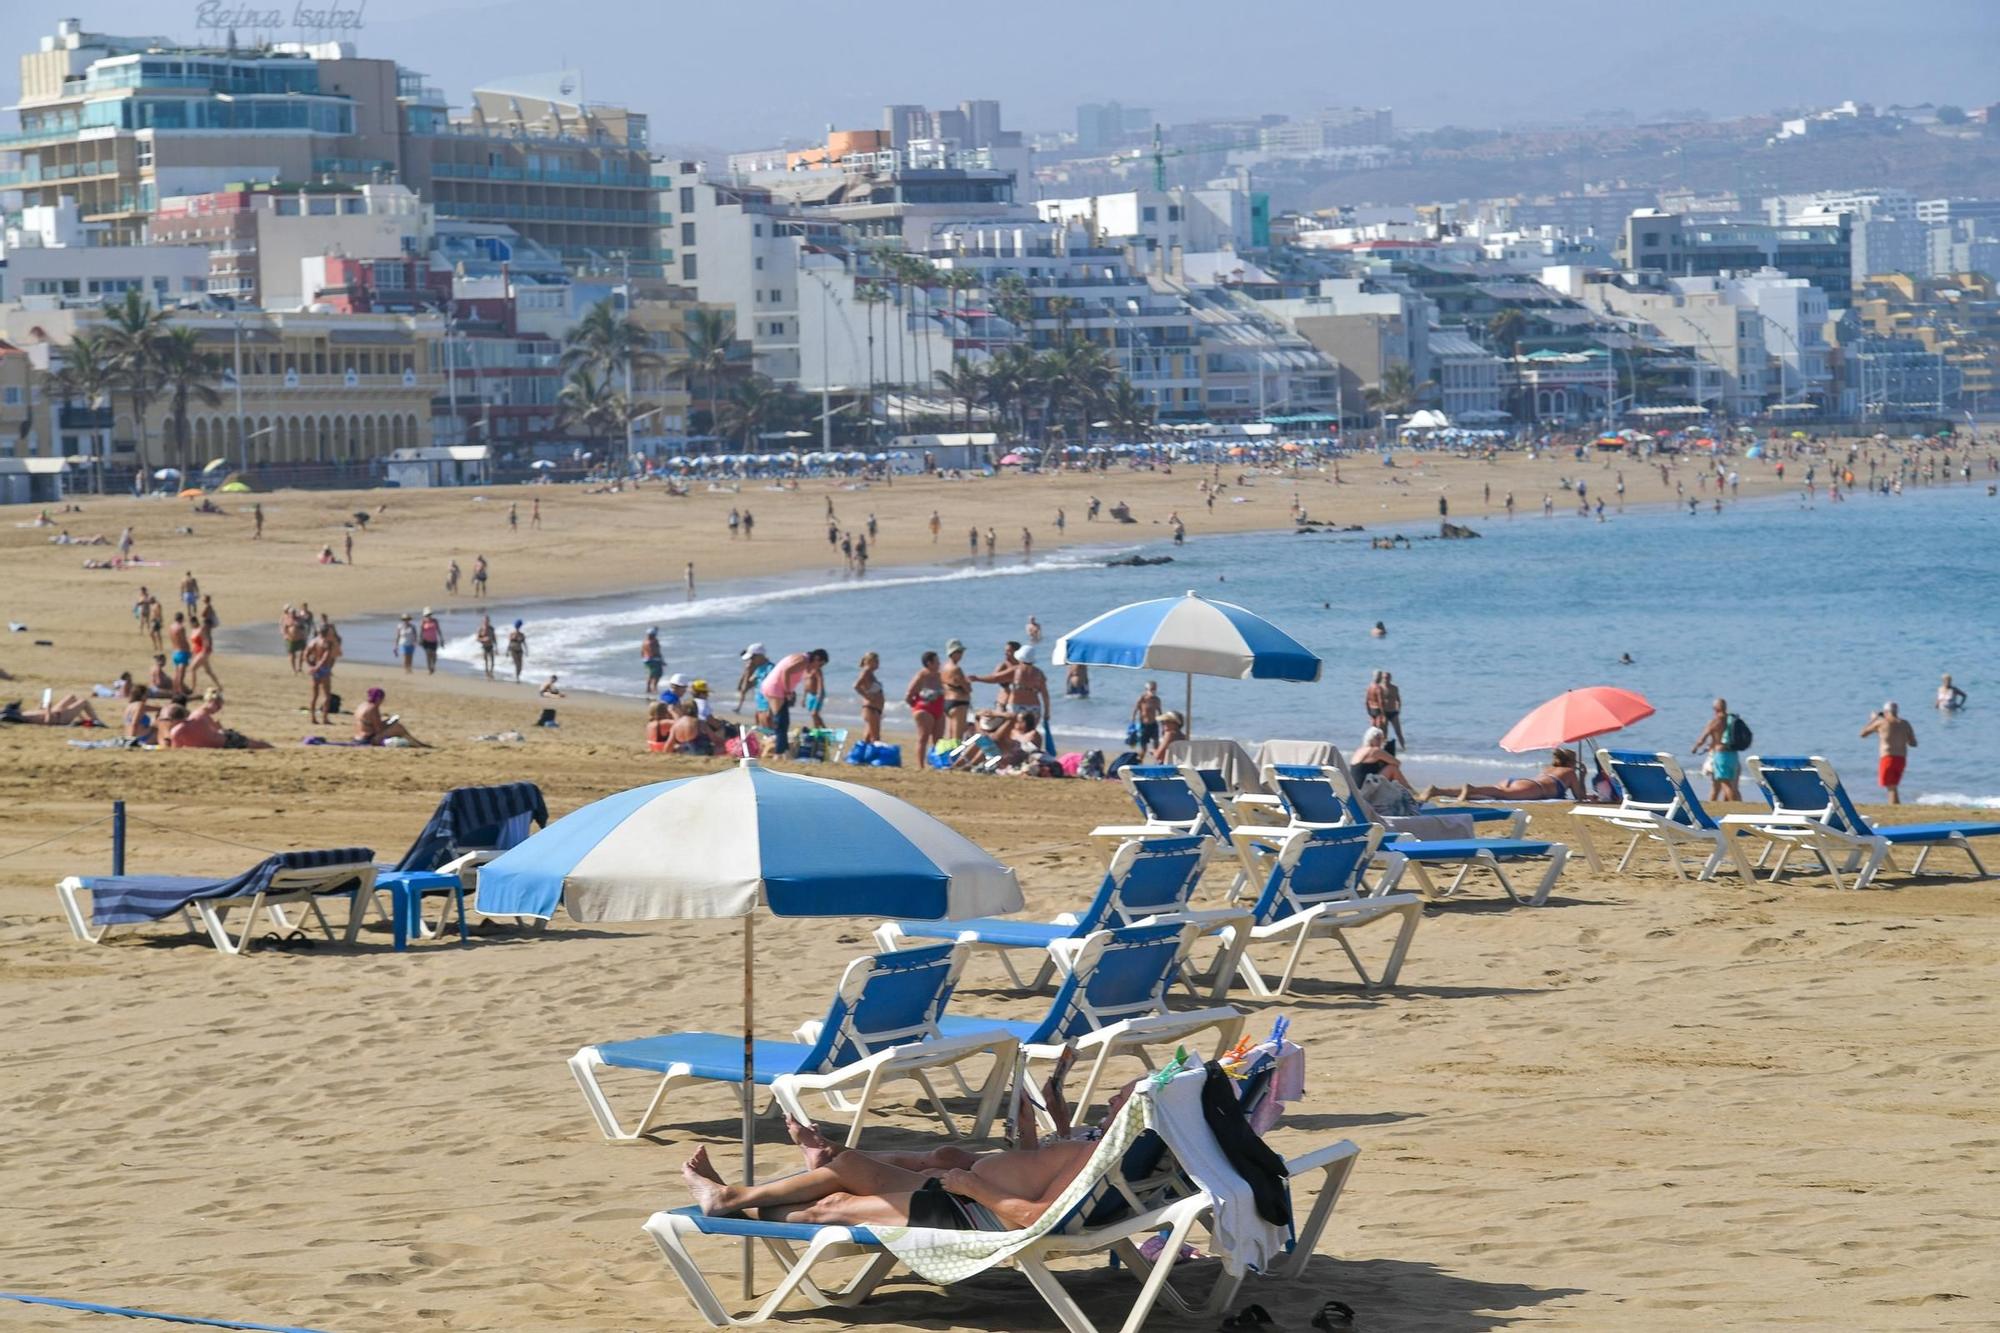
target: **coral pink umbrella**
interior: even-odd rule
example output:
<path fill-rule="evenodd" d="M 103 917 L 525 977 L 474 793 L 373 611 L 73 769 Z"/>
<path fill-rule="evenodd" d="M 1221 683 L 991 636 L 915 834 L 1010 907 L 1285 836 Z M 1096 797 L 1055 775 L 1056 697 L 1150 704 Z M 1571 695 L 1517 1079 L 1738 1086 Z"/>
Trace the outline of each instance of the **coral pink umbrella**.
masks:
<path fill-rule="evenodd" d="M 809 672 L 811 664 L 806 653 L 794 652 L 783 657 L 774 664 L 761 683 L 760 689 L 764 696 L 775 704 L 782 702 L 787 695 L 795 693 Z"/>
<path fill-rule="evenodd" d="M 1625 689 L 1601 685 L 1569 690 L 1531 710 L 1500 739 L 1501 748 L 1515 753 L 1552 748 L 1621 729 L 1654 714 L 1654 708 L 1642 695 Z"/>

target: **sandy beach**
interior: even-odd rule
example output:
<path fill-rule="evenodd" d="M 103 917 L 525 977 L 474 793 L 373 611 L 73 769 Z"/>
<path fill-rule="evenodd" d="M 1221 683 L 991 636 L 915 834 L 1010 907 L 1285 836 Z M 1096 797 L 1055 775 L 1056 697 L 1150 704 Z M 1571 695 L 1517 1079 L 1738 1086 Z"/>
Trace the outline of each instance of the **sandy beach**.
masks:
<path fill-rule="evenodd" d="M 432 751 L 304 749 L 306 693 L 281 656 L 223 653 L 230 725 L 275 744 L 273 751 L 77 751 L 75 730 L 0 727 L 0 1001 L 8 1017 L 0 1111 L 0 1268 L 11 1291 L 327 1330 L 679 1329 L 703 1326 L 638 1225 L 655 1209 L 685 1202 L 677 1168 L 697 1143 L 733 1167 L 734 1100 L 687 1093 L 658 1141 L 618 1147 L 600 1140 L 562 1061 L 587 1041 L 738 1022 L 737 927 L 723 923 L 553 928 L 392 953 L 378 928 L 358 945 L 230 958 L 161 926 L 86 949 L 63 928 L 52 884 L 109 866 L 104 816 L 114 796 L 131 805 L 131 870 L 239 869 L 270 848 L 360 845 L 397 857 L 449 786 L 533 779 L 558 815 L 609 792 L 704 766 L 643 752 L 636 701 L 573 695 L 559 731 L 533 731 L 533 686 L 400 671 L 384 643 L 351 642 L 337 681 L 350 700 L 375 683 Z M 1429 908 L 1399 989 L 1364 995 L 1329 945 L 1298 998 L 1252 1009 L 1253 1030 L 1283 1011 L 1309 1052 L 1308 1092 L 1273 1138 L 1283 1152 L 1350 1137 L 1363 1149 L 1352 1184 L 1305 1279 L 1246 1292 L 1295 1330 L 1332 1297 L 1355 1306 L 1362 1330 L 1663 1327 L 1987 1327 L 2000 1320 L 1997 1076 L 1999 917 L 1989 884 L 1929 875 L 1856 895 L 1809 877 L 1783 884 L 1685 883 L 1645 853 L 1629 874 L 1595 873 L 1575 859 L 1546 910 L 1509 909 L 1485 890 Z M 1343 460 L 1342 479 L 1256 475 L 1207 511 L 1190 472 L 765 490 L 587 495 L 575 486 L 229 496 L 226 516 L 189 515 L 186 502 L 85 498 L 58 522 L 76 536 L 135 528 L 144 570 L 82 570 L 115 550 L 51 545 L 28 509 L 0 515 L 3 618 L 28 628 L 0 636 L 0 700 L 80 689 L 151 661 L 128 610 L 141 582 L 170 602 L 183 571 L 194 570 L 229 628 L 274 625 L 281 604 L 304 601 L 340 620 L 445 605 L 444 563 L 489 558 L 495 621 L 528 598 L 679 586 L 688 560 L 701 581 L 826 569 L 826 498 L 849 527 L 878 516 L 877 566 L 961 555 L 967 527 L 996 527 L 1005 554 L 1031 524 L 1037 547 L 1162 536 L 1176 508 L 1196 543 L 1210 533 L 1287 526 L 1294 489 L 1314 519 L 1434 533 L 1442 493 L 1454 522 L 1489 526 L 1510 489 L 1527 523 L 1566 474 L 1610 499 L 1613 468 L 1568 459 L 1438 460 L 1399 455 L 1397 467 Z M 1131 812 L 1115 784 L 992 781 L 915 771 L 844 770 L 936 813 L 1019 871 L 1032 915 L 1077 907 L 1102 865 L 1085 833 Z M 1004 1269 L 947 1292 L 899 1279 L 858 1312 L 788 1315 L 785 1327 L 1055 1328 L 1024 1280 Z M 817 1015 L 873 922 L 764 921 L 758 926 L 760 1030 L 776 1036 Z M 1042 1006 L 976 961 L 955 1003 L 965 1011 L 1028 1018 Z M 1079 1268 L 1073 1289 L 1099 1322 L 1114 1321 L 1130 1278 Z M 85 1328 L 95 1317 L 0 1304 L 0 1327 Z M 899 1101 L 875 1146 L 928 1143 L 932 1123 Z M 349 566 L 314 563 L 355 510 L 371 513 Z M 1657 470 L 1624 463 L 1629 504 L 1673 501 Z M 1084 522 L 1089 495 L 1131 504 L 1138 526 Z M 1762 464 L 1741 464 L 1745 497 L 1784 487 Z M 731 542 L 723 519 L 733 505 L 756 513 L 756 537 Z M 264 503 L 266 537 L 251 541 L 250 499 Z M 518 727 L 520 744 L 470 739 Z M 768 1134 L 762 1164 L 787 1160 Z"/>

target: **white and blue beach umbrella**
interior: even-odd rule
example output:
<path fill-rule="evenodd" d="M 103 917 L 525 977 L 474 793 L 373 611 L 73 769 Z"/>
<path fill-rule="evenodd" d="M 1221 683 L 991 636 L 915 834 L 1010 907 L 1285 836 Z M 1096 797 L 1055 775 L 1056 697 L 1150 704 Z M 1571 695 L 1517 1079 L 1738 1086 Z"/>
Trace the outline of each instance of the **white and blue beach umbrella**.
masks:
<path fill-rule="evenodd" d="M 1023 900 L 1013 872 L 946 825 L 908 803 L 867 786 L 772 770 L 749 760 L 729 770 L 635 788 L 599 800 L 555 821 L 481 868 L 475 906 L 484 914 L 548 918 L 560 901 L 573 919 L 588 922 L 748 917 L 761 905 L 777 916 L 851 916 L 932 919 L 983 916 L 1019 910 Z"/>
<path fill-rule="evenodd" d="M 770 770 L 748 758 L 733 769 L 645 786 L 608 796 L 558 819 L 481 868 L 475 901 L 481 914 L 549 918 L 559 901 L 575 920 L 590 922 L 742 917 L 743 923 L 743 1144 L 746 1180 L 753 1179 L 754 920 L 760 905 L 778 916 L 955 919 L 1014 912 L 1024 905 L 1014 873 L 948 826 L 906 802 L 863 785 Z"/>
<path fill-rule="evenodd" d="M 1057 639 L 1053 660 L 1059 666 L 1073 663 L 1180 673 L 1188 678 L 1188 710 L 1191 716 L 1192 675 L 1304 682 L 1319 680 L 1322 660 L 1297 640 L 1262 617 L 1236 604 L 1205 599 L 1190 590 L 1183 597 L 1155 599 L 1126 605 L 1099 616 Z"/>

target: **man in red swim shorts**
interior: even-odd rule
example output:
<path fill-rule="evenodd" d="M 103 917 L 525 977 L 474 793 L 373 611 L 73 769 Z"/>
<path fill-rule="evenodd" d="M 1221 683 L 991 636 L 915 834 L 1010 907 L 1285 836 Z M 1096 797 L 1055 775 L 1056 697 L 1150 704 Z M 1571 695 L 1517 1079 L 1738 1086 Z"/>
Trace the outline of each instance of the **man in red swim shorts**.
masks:
<path fill-rule="evenodd" d="M 1891 700 L 1874 714 L 1870 722 L 1860 733 L 1861 737 L 1876 736 L 1879 742 L 1878 784 L 1885 789 L 1892 804 L 1900 804 L 1900 786 L 1907 764 L 1907 751 L 1918 744 L 1912 725 L 1900 716 L 1897 704 Z"/>

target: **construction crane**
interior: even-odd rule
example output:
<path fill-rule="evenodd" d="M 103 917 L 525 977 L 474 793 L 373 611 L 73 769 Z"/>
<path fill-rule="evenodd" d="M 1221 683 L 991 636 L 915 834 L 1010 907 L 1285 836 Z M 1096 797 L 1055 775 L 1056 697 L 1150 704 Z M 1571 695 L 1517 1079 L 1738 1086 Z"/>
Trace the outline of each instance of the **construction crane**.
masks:
<path fill-rule="evenodd" d="M 1153 163 L 1155 190 L 1161 192 L 1166 191 L 1166 159 L 1170 157 L 1197 155 L 1213 152 L 1225 153 L 1246 147 L 1241 142 L 1199 144 L 1168 148 L 1163 145 L 1161 126 L 1157 122 L 1154 127 L 1150 155 Z"/>

